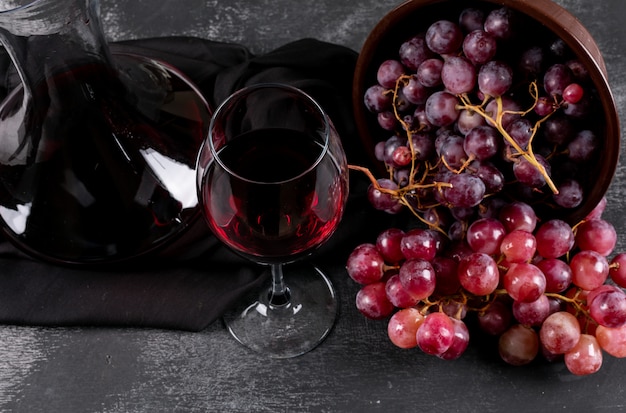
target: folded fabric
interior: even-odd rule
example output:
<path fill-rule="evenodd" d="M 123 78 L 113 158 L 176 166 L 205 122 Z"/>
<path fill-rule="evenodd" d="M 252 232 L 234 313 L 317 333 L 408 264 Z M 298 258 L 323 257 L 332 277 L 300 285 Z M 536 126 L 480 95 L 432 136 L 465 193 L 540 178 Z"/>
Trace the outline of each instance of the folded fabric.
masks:
<path fill-rule="evenodd" d="M 217 319 L 239 299 L 264 281 L 257 266 L 235 255 L 216 243 L 211 249 L 192 259 L 142 262 L 123 268 L 69 268 L 38 261 L 22 254 L 7 241 L 0 244 L 0 322 L 23 325 L 67 326 L 124 326 L 178 329 L 194 331 L 202 330 Z M 136 53 L 164 61 L 176 67 L 191 78 L 214 108 L 231 93 L 245 85 L 262 82 L 278 82 L 291 84 L 308 92 L 324 107 L 341 135 L 350 162 L 364 164 L 368 158 L 355 130 L 351 108 L 352 78 L 357 52 L 344 47 L 311 39 L 298 40 L 264 55 L 256 56 L 243 46 L 188 37 L 170 37 L 130 41 L 111 44 L 111 51 Z M 316 255 L 316 259 L 331 262 L 343 261 L 354 244 L 371 238 L 381 227 L 367 217 L 372 213 L 365 199 L 366 182 L 356 176 L 351 183 L 352 190 L 345 217 L 337 233 Z M 0 59 L 0 70 L 5 77 L 10 65 L 5 57 Z"/>

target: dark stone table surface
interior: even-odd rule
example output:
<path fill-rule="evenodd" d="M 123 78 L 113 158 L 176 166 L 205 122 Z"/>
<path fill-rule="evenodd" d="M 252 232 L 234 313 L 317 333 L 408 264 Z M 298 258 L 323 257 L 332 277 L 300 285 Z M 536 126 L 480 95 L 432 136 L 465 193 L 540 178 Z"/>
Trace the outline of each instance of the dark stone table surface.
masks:
<path fill-rule="evenodd" d="M 413 351 L 398 350 L 387 340 L 385 323 L 369 321 L 358 314 L 353 301 L 357 288 L 341 268 L 334 268 L 331 276 L 341 299 L 338 322 L 324 344 L 304 356 L 287 360 L 269 360 L 251 353 L 234 341 L 219 322 L 199 333 L 146 329 L 86 328 L 51 328 L 0 326 L 0 412 L 118 413 L 179 412 L 553 412 L 626 412 L 626 361 L 606 357 L 600 373 L 582 379 L 569 374 L 562 363 L 516 368 L 499 361 L 493 350 L 472 346 L 460 360 L 448 362 Z M 398 2 L 387 0 L 101 0 L 102 18 L 108 37 L 111 41 L 170 35 L 186 35 L 244 44 L 254 53 L 264 53 L 295 39 L 312 37 L 348 46 L 358 51 L 370 30 Z M 622 0 L 561 0 L 557 1 L 578 17 L 595 37 L 604 56 L 622 119 L 626 109 L 626 3 Z M 623 216 L 626 205 L 625 169 L 621 163 L 607 196 L 610 202 L 606 215 L 621 235 L 617 249 L 626 250 L 626 223 Z"/>

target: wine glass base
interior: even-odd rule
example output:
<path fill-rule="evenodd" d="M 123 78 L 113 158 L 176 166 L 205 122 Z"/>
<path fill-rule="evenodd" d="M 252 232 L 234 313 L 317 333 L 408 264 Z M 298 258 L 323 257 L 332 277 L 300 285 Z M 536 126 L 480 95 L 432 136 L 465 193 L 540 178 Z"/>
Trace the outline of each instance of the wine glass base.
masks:
<path fill-rule="evenodd" d="M 335 291 L 330 281 L 317 267 L 309 266 L 292 267 L 288 266 L 283 269 L 285 282 L 289 290 L 290 300 L 285 304 L 279 305 L 269 304 L 269 288 L 264 288 L 258 297 L 253 297 L 228 313 L 223 317 L 226 327 L 234 338 L 247 347 L 270 358 L 289 358 L 301 355 L 313 349 L 324 340 L 333 327 L 337 314 L 337 301 Z"/>

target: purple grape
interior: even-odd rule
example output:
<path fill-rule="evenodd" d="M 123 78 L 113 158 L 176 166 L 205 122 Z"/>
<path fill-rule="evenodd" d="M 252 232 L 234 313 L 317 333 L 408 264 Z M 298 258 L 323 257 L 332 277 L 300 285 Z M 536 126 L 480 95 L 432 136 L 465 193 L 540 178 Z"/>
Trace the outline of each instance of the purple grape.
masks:
<path fill-rule="evenodd" d="M 455 122 L 458 117 L 459 111 L 458 106 L 459 102 L 456 96 L 446 91 L 436 91 L 427 100 L 425 107 L 425 111 L 426 117 L 431 124 L 435 126 L 448 126 Z"/>
<path fill-rule="evenodd" d="M 525 75 L 531 79 L 535 78 L 540 75 L 543 71 L 545 59 L 545 54 L 542 48 L 538 46 L 533 46 L 523 52 L 521 56 L 519 66 L 521 73 Z"/>
<path fill-rule="evenodd" d="M 558 185 L 559 193 L 552 196 L 556 204 L 564 208 L 574 208 L 580 205 L 584 199 L 584 195 L 582 186 L 576 180 L 569 179 Z"/>
<path fill-rule="evenodd" d="M 432 58 L 424 61 L 417 69 L 416 75 L 418 80 L 423 86 L 428 87 L 434 87 L 439 86 L 442 82 L 442 71 L 444 63 L 443 60 L 436 58 Z"/>
<path fill-rule="evenodd" d="M 422 62 L 432 57 L 434 55 L 427 45 L 423 35 L 417 35 L 402 43 L 399 49 L 399 56 L 402 63 L 409 69 L 415 71 Z"/>
<path fill-rule="evenodd" d="M 457 24 L 447 20 L 439 20 L 428 27 L 425 39 L 430 50 L 441 55 L 444 55 L 453 53 L 460 49 L 463 41 L 463 33 Z"/>
<path fill-rule="evenodd" d="M 460 13 L 459 18 L 459 26 L 464 32 L 469 33 L 475 30 L 483 29 L 484 25 L 485 14 L 482 10 L 475 8 L 466 8 Z"/>
<path fill-rule="evenodd" d="M 398 205 L 399 201 L 395 196 L 381 191 L 375 185 L 370 185 L 368 191 L 368 200 L 373 207 L 379 210 L 389 210 L 394 208 Z M 381 178 L 377 180 L 378 186 L 385 189 L 396 190 L 398 189 L 398 185 L 390 179 Z"/>
<path fill-rule="evenodd" d="M 546 120 L 543 125 L 542 130 L 545 140 L 550 143 L 558 145 L 565 145 L 573 138 L 576 132 L 573 124 L 571 120 L 565 116 L 556 114 Z"/>
<path fill-rule="evenodd" d="M 385 88 L 380 85 L 373 85 L 368 88 L 365 92 L 364 97 L 364 103 L 367 109 L 374 113 L 378 113 L 390 109 L 392 105 L 392 95 L 389 90 Z"/>
<path fill-rule="evenodd" d="M 539 188 L 545 185 L 546 183 L 545 177 L 537 167 L 529 162 L 526 158 L 521 157 L 513 164 L 513 172 L 517 180 L 524 185 L 533 188 Z M 551 170 L 550 164 L 541 155 L 535 154 L 535 157 L 538 163 L 542 165 L 549 177 Z"/>
<path fill-rule="evenodd" d="M 575 162 L 585 162 L 590 159 L 598 146 L 598 139 L 594 132 L 590 130 L 581 130 L 568 145 L 568 155 L 571 160 Z"/>
<path fill-rule="evenodd" d="M 393 59 L 389 59 L 382 62 L 379 67 L 377 73 L 377 80 L 379 84 L 385 88 L 390 89 L 395 88 L 398 78 L 405 74 L 406 69 L 405 68 L 400 61 Z"/>
<path fill-rule="evenodd" d="M 473 161 L 469 168 L 469 171 L 481 179 L 485 185 L 486 190 L 486 194 L 494 194 L 499 192 L 504 188 L 505 180 L 503 173 L 493 164 L 488 162 Z"/>
<path fill-rule="evenodd" d="M 385 141 L 383 155 L 383 160 L 387 165 L 392 166 L 396 166 L 393 157 L 395 150 L 399 147 L 405 145 L 406 141 L 405 139 L 395 135 Z"/>
<path fill-rule="evenodd" d="M 572 74 L 574 81 L 575 81 L 581 84 L 584 84 L 589 81 L 590 77 L 589 72 L 587 68 L 580 60 L 576 59 L 571 59 L 573 60 L 568 60 L 565 64 L 570 70 Z"/>
<path fill-rule="evenodd" d="M 591 107 L 592 103 L 590 99 L 586 94 L 580 100 L 575 103 L 564 102 L 562 106 L 564 114 L 572 118 L 576 118 L 580 119 L 588 116 L 591 112 Z"/>
<path fill-rule="evenodd" d="M 478 72 L 478 87 L 481 92 L 488 96 L 497 97 L 502 95 L 509 90 L 513 81 L 513 71 L 509 65 L 501 61 L 494 61 L 492 60 L 483 65 Z"/>
<path fill-rule="evenodd" d="M 414 123 L 416 125 L 416 129 L 427 132 L 432 130 L 433 126 L 429 120 L 426 114 L 425 109 L 425 105 L 418 105 L 413 113 Z"/>
<path fill-rule="evenodd" d="M 392 111 L 386 110 L 387 111 L 382 111 L 377 114 L 377 121 L 380 127 L 386 130 L 391 131 L 395 130 L 397 124 L 397 120 L 394 113 Z"/>
<path fill-rule="evenodd" d="M 449 167 L 456 169 L 460 168 L 467 160 L 467 155 L 464 149 L 464 138 L 457 135 L 447 135 L 440 139 L 440 144 L 438 152 L 439 155 Z"/>
<path fill-rule="evenodd" d="M 509 135 L 521 148 L 521 149 L 526 150 L 532 136 L 533 130 L 533 125 L 529 119 L 525 118 L 521 118 L 514 121 L 508 126 L 506 130 Z M 511 142 L 505 141 L 506 145 L 510 145 Z"/>
<path fill-rule="evenodd" d="M 412 75 L 408 80 L 402 88 L 402 92 L 404 96 L 410 103 L 415 104 L 424 104 L 431 92 L 423 85 L 419 82 L 416 75 Z"/>
<path fill-rule="evenodd" d="M 473 207 L 479 204 L 483 198 L 486 190 L 485 185 L 481 179 L 468 173 L 461 173 L 459 174 L 453 174 L 448 181 L 451 185 L 451 187 L 444 187 L 442 190 L 443 196 L 449 205 L 459 207 Z"/>
<path fill-rule="evenodd" d="M 498 153 L 499 147 L 499 143 L 502 138 L 498 131 L 494 128 L 488 125 L 484 125 L 473 128 L 465 137 L 463 145 L 464 149 L 467 154 L 475 159 L 482 161 L 492 158 Z"/>
<path fill-rule="evenodd" d="M 519 113 L 521 109 L 520 104 L 511 98 L 506 95 L 501 96 L 502 105 L 502 109 L 505 113 L 502 118 L 502 127 L 506 129 L 512 122 L 521 117 Z M 491 99 L 485 108 L 486 113 L 490 115 L 495 119 L 498 111 L 498 104 L 496 99 Z M 487 122 L 493 126 L 496 126 L 490 121 Z"/>
<path fill-rule="evenodd" d="M 414 107 L 414 104 L 405 96 L 404 91 L 401 87 L 398 91 L 397 89 L 397 94 L 393 101 L 396 108 L 399 112 L 406 112 L 410 110 Z"/>
<path fill-rule="evenodd" d="M 465 55 L 473 64 L 483 64 L 491 60 L 495 56 L 497 49 L 497 43 L 495 37 L 481 29 L 470 32 L 465 38 L 462 47 Z"/>
<path fill-rule="evenodd" d="M 473 64 L 467 59 L 461 56 L 450 56 L 444 62 L 441 73 L 441 77 L 443 84 L 450 93 L 455 94 L 462 94 L 470 92 L 474 88 L 476 80 L 476 72 Z"/>
<path fill-rule="evenodd" d="M 499 39 L 508 39 L 511 35 L 513 31 L 512 22 L 513 15 L 511 10 L 505 7 L 504 7 L 490 11 L 485 19 L 484 30 L 488 33 Z"/>
<path fill-rule="evenodd" d="M 561 63 L 556 63 L 549 67 L 544 74 L 543 82 L 545 91 L 551 96 L 558 95 L 562 95 L 564 89 L 573 82 L 573 76 L 569 67 Z"/>
<path fill-rule="evenodd" d="M 429 134 L 425 133 L 421 133 L 417 132 L 411 136 L 411 144 L 412 142 L 414 156 L 416 160 L 423 161 L 430 159 L 435 152 L 435 145 L 433 140 Z"/>
<path fill-rule="evenodd" d="M 397 183 L 400 188 L 404 187 L 409 184 L 410 180 L 410 172 L 409 168 L 394 168 L 393 173 L 393 180 Z"/>
<path fill-rule="evenodd" d="M 537 100 L 534 110 L 536 114 L 542 117 L 548 116 L 556 110 L 555 100 L 545 96 L 540 96 Z"/>

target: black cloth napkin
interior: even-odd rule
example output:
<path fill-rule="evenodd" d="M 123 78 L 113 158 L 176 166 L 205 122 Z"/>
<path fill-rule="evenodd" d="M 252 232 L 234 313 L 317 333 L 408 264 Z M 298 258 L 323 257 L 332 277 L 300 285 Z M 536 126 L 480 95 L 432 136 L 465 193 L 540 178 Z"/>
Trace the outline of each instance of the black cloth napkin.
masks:
<path fill-rule="evenodd" d="M 69 268 L 38 261 L 22 254 L 6 241 L 0 243 L 0 324 L 57 326 L 114 326 L 163 328 L 199 331 L 214 322 L 235 302 L 253 289 L 258 289 L 263 281 L 260 268 L 236 256 L 218 244 L 199 256 L 183 260 L 152 260 L 123 268 Z M 368 158 L 358 138 L 353 120 L 351 107 L 352 79 L 357 53 L 348 48 L 312 39 L 304 39 L 290 43 L 264 55 L 254 55 L 244 46 L 189 37 L 168 37 L 113 43 L 110 50 L 137 53 L 170 63 L 186 74 L 195 82 L 214 108 L 231 93 L 245 85 L 262 82 L 279 82 L 291 84 L 308 92 L 325 108 L 340 133 L 350 163 L 364 164 Z M 352 174 L 351 193 L 345 218 L 334 237 L 316 253 L 315 260 L 323 265 L 343 262 L 356 243 L 370 239 L 379 229 L 365 198 L 366 181 Z M 0 59 L 0 75 L 5 76 L 10 64 L 6 57 Z"/>

